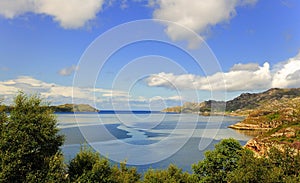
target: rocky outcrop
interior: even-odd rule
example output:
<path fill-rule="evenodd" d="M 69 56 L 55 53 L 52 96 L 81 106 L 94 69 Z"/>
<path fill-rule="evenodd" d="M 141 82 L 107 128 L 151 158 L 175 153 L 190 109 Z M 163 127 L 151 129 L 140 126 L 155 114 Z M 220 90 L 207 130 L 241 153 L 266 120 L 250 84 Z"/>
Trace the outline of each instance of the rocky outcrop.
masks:
<path fill-rule="evenodd" d="M 279 127 L 271 131 L 250 140 L 246 143 L 245 147 L 253 151 L 258 156 L 265 156 L 269 152 L 271 148 L 275 148 L 281 150 L 279 151 L 284 151 L 285 148 L 288 147 L 297 151 L 294 152 L 299 152 L 300 150 L 300 123 L 296 123 L 294 124 L 289 125 L 286 127 Z"/>

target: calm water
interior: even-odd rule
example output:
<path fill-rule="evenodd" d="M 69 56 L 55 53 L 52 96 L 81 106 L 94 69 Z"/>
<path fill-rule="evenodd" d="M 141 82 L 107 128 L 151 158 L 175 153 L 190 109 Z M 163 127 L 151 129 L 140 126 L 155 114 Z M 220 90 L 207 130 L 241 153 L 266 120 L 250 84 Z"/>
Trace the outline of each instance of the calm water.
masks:
<path fill-rule="evenodd" d="M 240 133 L 226 127 L 241 120 L 241 118 L 235 117 L 219 117 L 217 116 L 207 117 L 189 114 L 138 113 L 128 113 L 124 112 L 115 114 L 107 112 L 99 114 L 89 114 L 85 113 L 73 115 L 75 114 L 57 114 L 59 123 L 60 133 L 65 134 L 66 138 L 64 146 L 61 147 L 67 162 L 79 152 L 81 144 L 88 144 L 100 152 L 104 156 L 118 161 L 125 160 L 130 163 L 136 165 L 139 171 L 142 172 L 150 167 L 155 168 L 166 168 L 171 162 L 187 171 L 191 171 L 191 164 L 195 163 L 202 159 L 205 151 L 214 148 L 214 144 L 225 138 L 234 138 L 240 141 L 242 145 L 246 143 L 253 136 Z"/>

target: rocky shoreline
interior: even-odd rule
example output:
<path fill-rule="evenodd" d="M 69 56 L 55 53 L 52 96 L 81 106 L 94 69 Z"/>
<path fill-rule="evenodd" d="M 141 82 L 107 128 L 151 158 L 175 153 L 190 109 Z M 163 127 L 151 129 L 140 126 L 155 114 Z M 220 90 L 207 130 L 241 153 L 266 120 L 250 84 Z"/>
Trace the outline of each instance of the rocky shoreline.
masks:
<path fill-rule="evenodd" d="M 248 124 L 240 122 L 238 123 L 237 123 L 233 125 L 228 126 L 228 128 L 239 130 L 243 130 L 258 131 L 268 131 L 272 129 L 273 128 L 263 127 L 261 125 L 255 124 Z"/>

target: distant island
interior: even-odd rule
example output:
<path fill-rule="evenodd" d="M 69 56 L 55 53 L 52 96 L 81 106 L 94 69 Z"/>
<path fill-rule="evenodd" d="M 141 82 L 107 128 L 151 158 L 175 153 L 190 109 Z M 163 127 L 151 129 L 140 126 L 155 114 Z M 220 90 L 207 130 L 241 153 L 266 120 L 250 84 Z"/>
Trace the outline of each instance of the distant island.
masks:
<path fill-rule="evenodd" d="M 99 112 L 99 110 L 87 104 L 62 104 L 64 105 L 52 106 L 47 106 L 55 112 Z M 13 106 L 0 105 L 0 111 L 10 112 L 13 107 Z"/>

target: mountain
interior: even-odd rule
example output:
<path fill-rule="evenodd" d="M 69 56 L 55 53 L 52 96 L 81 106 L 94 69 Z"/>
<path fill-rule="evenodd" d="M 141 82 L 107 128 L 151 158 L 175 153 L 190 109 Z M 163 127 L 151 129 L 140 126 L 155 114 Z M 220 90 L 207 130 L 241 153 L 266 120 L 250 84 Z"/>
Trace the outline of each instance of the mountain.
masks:
<path fill-rule="evenodd" d="M 228 111 L 245 110 L 250 109 L 254 109 L 262 105 L 267 102 L 277 101 L 283 99 L 290 99 L 298 97 L 300 97 L 300 88 L 282 89 L 277 88 L 273 88 L 261 93 L 252 93 L 254 94 L 248 93 L 244 93 L 232 100 L 227 101 L 226 104 L 226 110 Z"/>
<path fill-rule="evenodd" d="M 224 110 L 224 106 L 226 105 L 226 110 L 227 114 L 232 115 L 248 115 L 251 110 L 255 109 L 265 104 L 265 103 L 278 101 L 282 99 L 292 99 L 300 96 L 300 88 L 285 89 L 273 88 L 261 93 L 244 93 L 237 97 L 232 100 L 226 101 L 228 102 L 210 100 L 199 103 L 194 103 L 188 102 L 181 106 L 172 107 L 162 110 L 165 112 L 191 113 L 197 113 L 206 115 L 212 112 L 216 113 Z M 211 111 L 212 105 L 215 111 Z"/>
<path fill-rule="evenodd" d="M 164 112 L 168 112 L 185 113 L 198 113 L 202 115 L 210 115 L 211 112 L 215 112 L 224 111 L 226 103 L 221 101 L 208 100 L 210 101 L 206 101 L 199 103 L 187 102 L 182 105 L 184 106 L 179 106 L 167 108 L 162 111 Z M 214 110 L 215 111 L 210 110 L 212 109 L 212 105 Z"/>

